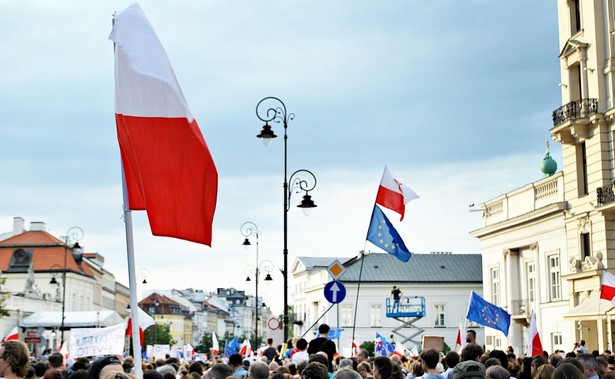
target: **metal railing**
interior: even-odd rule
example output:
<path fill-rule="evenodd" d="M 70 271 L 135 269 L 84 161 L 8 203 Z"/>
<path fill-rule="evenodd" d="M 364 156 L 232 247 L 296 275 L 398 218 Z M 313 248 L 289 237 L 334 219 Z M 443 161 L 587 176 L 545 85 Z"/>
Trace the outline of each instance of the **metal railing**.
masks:
<path fill-rule="evenodd" d="M 574 119 L 588 117 L 598 112 L 598 100 L 587 98 L 570 102 L 555 110 L 552 115 L 553 125 L 557 126 L 569 120 Z"/>
<path fill-rule="evenodd" d="M 611 203 L 615 201 L 615 195 L 614 190 L 615 184 L 615 180 L 609 185 L 597 188 L 597 202 L 600 206 Z"/>

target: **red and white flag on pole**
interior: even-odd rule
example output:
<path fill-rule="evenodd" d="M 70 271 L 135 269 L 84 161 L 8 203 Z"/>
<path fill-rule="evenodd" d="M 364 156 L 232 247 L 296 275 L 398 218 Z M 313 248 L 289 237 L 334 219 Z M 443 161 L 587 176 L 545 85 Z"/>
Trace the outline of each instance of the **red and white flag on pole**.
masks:
<path fill-rule="evenodd" d="M 19 334 L 18 327 L 13 327 L 6 337 L 5 336 L 2 340 L 2 343 L 13 340 L 19 340 Z"/>
<path fill-rule="evenodd" d="M 155 324 L 155 320 L 148 314 L 140 308 L 138 308 L 139 331 L 140 337 L 141 347 L 144 343 L 144 331 L 151 326 Z M 133 334 L 132 333 L 132 321 L 131 317 L 127 317 L 127 324 L 126 335 L 132 338 Z"/>
<path fill-rule="evenodd" d="M 401 215 L 400 221 L 403 220 L 405 211 L 405 205 L 410 201 L 419 197 L 411 188 L 403 184 L 393 176 L 391 172 L 385 166 L 375 203 L 394 211 Z"/>
<path fill-rule="evenodd" d="M 220 353 L 220 348 L 218 340 L 216 335 L 215 332 L 212 332 L 212 346 L 213 352 L 216 356 L 217 355 Z"/>
<path fill-rule="evenodd" d="M 534 357 L 543 354 L 543 349 L 537 327 L 536 318 L 534 312 L 531 312 L 530 321 L 528 339 L 528 344 L 526 350 L 526 356 Z"/>
<path fill-rule="evenodd" d="M 146 210 L 153 235 L 179 238 L 211 246 L 213 219 L 217 201 L 218 173 L 212 157 L 196 121 L 190 111 L 161 42 L 138 4 L 134 4 L 114 17 L 114 25 L 110 37 L 115 44 L 115 108 L 117 133 L 121 154 L 126 196 L 125 203 L 129 210 Z"/>
<path fill-rule="evenodd" d="M 460 322 L 458 331 L 457 336 L 456 343 L 459 347 L 459 351 L 460 351 L 465 347 L 467 343 L 465 337 L 466 333 L 464 320 L 461 320 Z"/>
<path fill-rule="evenodd" d="M 356 339 L 353 339 L 352 342 L 352 356 L 355 357 L 360 353 L 361 346 L 358 343 Z"/>
<path fill-rule="evenodd" d="M 615 306 L 615 276 L 607 271 L 603 271 L 602 275 L 601 286 L 601 291 L 600 298 L 608 300 Z"/>
<path fill-rule="evenodd" d="M 61 353 L 63 357 L 65 362 L 68 361 L 69 357 L 69 352 L 67 347 L 68 341 L 64 341 L 59 350 L 59 353 Z"/>

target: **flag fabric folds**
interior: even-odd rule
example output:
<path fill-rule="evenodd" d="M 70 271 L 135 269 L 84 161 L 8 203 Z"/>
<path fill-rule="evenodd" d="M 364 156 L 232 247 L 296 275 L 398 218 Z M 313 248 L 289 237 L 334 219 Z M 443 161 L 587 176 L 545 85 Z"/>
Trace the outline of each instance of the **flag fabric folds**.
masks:
<path fill-rule="evenodd" d="M 401 237 L 389 220 L 379 207 L 375 204 L 367 236 L 367 240 L 377 246 L 404 262 L 408 261 L 412 255 L 405 245 Z"/>
<path fill-rule="evenodd" d="M 2 343 L 13 340 L 19 340 L 19 334 L 18 327 L 13 327 L 6 337 L 5 336 L 2 340 Z"/>
<path fill-rule="evenodd" d="M 361 347 L 356 339 L 353 339 L 351 344 L 352 350 L 352 357 L 356 357 L 360 352 Z"/>
<path fill-rule="evenodd" d="M 376 332 L 375 347 L 375 356 L 383 356 L 387 357 L 388 353 L 393 353 L 395 349 L 393 345 L 387 342 L 386 338 L 380 334 L 381 333 Z"/>
<path fill-rule="evenodd" d="M 218 340 L 216 335 L 215 332 L 212 332 L 212 344 L 213 352 L 216 356 L 217 355 L 220 353 L 220 348 Z"/>
<path fill-rule="evenodd" d="M 601 284 L 601 289 L 600 298 L 608 300 L 615 306 L 615 276 L 607 271 L 603 271 L 602 275 Z"/>
<path fill-rule="evenodd" d="M 179 238 L 211 246 L 212 226 L 217 199 L 218 173 L 212 157 L 196 121 L 192 116 L 164 49 L 155 32 L 139 6 L 134 4 L 115 16 L 113 29 L 109 38 L 115 43 L 115 107 L 117 135 L 121 153 L 125 194 L 125 208 L 132 210 L 146 210 L 153 235 Z"/>
<path fill-rule="evenodd" d="M 402 357 L 406 355 L 405 353 L 407 349 L 405 347 L 400 341 L 396 342 L 393 354 Z"/>
<path fill-rule="evenodd" d="M 460 351 L 465 347 L 467 343 L 465 339 L 466 332 L 465 329 L 465 325 L 464 320 L 461 320 L 459 326 L 456 343 L 459 347 Z"/>
<path fill-rule="evenodd" d="M 243 357 L 250 356 L 252 353 L 252 349 L 250 341 L 246 338 L 243 342 L 239 351 L 239 354 L 243 356 Z"/>
<path fill-rule="evenodd" d="M 395 178 L 385 165 L 376 199 L 376 203 L 386 208 L 393 210 L 401 215 L 400 221 L 403 220 L 405 211 L 405 205 L 410 201 L 419 197 L 411 188 L 403 184 Z"/>
<path fill-rule="evenodd" d="M 526 356 L 532 357 L 539 356 L 543 356 L 543 349 L 537 327 L 536 318 L 533 310 L 531 313 L 529 329 L 528 330 L 528 343 L 526 351 Z"/>
<path fill-rule="evenodd" d="M 224 354 L 225 352 L 225 357 L 230 357 L 230 355 L 239 353 L 240 345 L 236 336 L 231 341 L 226 344 Z"/>
<path fill-rule="evenodd" d="M 471 292 L 470 301 L 467 314 L 467 319 L 474 321 L 484 326 L 499 330 L 503 332 L 505 336 L 508 336 L 511 318 L 510 314 L 503 309 L 495 305 L 488 302 L 473 291 Z"/>

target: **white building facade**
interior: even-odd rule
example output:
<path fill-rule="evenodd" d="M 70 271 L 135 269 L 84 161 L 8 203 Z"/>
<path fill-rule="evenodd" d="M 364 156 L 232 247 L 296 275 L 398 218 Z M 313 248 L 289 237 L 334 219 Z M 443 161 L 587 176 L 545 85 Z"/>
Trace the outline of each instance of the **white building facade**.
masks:
<path fill-rule="evenodd" d="M 359 343 L 375 340 L 377 331 L 390 342 L 403 341 L 403 336 L 393 333 L 392 329 L 402 325 L 400 321 L 386 316 L 386 302 L 394 285 L 400 288 L 404 297 L 422 296 L 425 300 L 425 316 L 412 324 L 422 330 L 419 335 L 403 344 L 410 350 L 416 345 L 420 351 L 422 336 L 441 336 L 449 347 L 455 349 L 456 336 L 461 321 L 465 320 L 471 290 L 482 294 L 481 256 L 477 254 L 456 254 L 446 253 L 416 254 L 406 263 L 400 261 L 391 254 L 371 253 L 354 258 L 298 257 L 292 266 L 293 284 L 293 332 L 295 336 L 304 336 L 309 340 L 315 337 L 319 325 L 324 322 L 333 328 L 344 328 L 338 343 L 338 350 L 345 354 L 350 354 L 352 335 Z M 337 258 L 346 268 L 339 279 L 345 287 L 346 295 L 343 301 L 332 306 L 324 296 L 324 287 L 332 278 L 327 269 Z M 405 328 L 399 332 L 407 338 L 419 330 L 414 328 Z M 479 341 L 483 340 L 483 327 L 467 324 L 477 331 Z"/>

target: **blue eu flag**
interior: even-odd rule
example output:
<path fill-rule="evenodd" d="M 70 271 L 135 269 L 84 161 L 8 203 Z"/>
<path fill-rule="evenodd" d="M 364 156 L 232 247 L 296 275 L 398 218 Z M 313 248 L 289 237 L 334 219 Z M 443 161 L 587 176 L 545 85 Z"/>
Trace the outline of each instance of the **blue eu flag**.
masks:
<path fill-rule="evenodd" d="M 399 234 L 379 207 L 375 204 L 367 236 L 367 240 L 382 249 L 393 255 L 403 262 L 407 262 L 410 258 L 412 254 L 407 248 Z"/>
<path fill-rule="evenodd" d="M 503 309 L 495 305 L 488 302 L 473 291 L 472 292 L 467 315 L 467 319 L 476 322 L 481 325 L 502 331 L 506 337 L 508 334 L 511 318 L 510 314 Z"/>
<path fill-rule="evenodd" d="M 226 344 L 225 349 L 225 357 L 230 357 L 230 355 L 234 354 L 238 354 L 238 351 L 241 345 L 239 343 L 237 337 L 234 337 L 231 341 Z"/>

